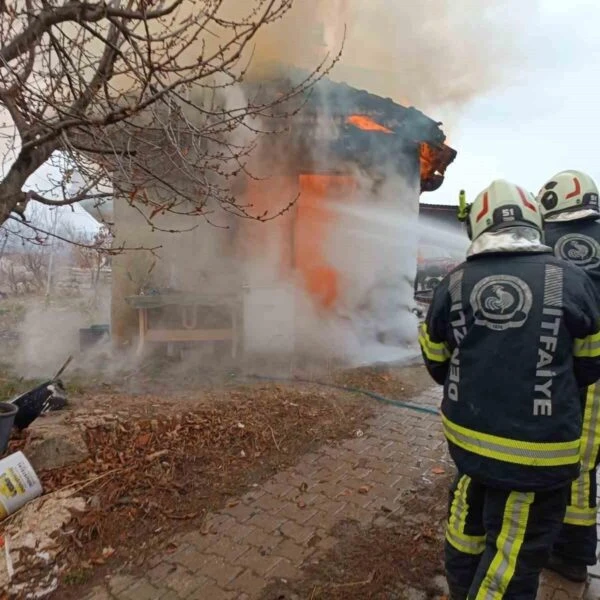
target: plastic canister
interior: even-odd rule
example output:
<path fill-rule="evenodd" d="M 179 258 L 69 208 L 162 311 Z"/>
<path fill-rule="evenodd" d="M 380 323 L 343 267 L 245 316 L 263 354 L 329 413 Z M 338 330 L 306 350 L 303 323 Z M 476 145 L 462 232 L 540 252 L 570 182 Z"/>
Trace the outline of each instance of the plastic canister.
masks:
<path fill-rule="evenodd" d="M 42 486 L 37 475 L 29 462 L 23 453 L 19 451 L 8 456 L 0 461 L 0 521 L 15 512 L 29 502 L 42 494 Z"/>

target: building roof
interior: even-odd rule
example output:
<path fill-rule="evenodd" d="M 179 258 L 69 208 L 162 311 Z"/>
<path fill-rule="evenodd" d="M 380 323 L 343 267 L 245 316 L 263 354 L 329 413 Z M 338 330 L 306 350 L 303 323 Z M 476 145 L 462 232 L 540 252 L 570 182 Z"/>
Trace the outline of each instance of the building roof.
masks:
<path fill-rule="evenodd" d="M 405 107 L 388 98 L 384 98 L 344 83 L 335 82 L 323 77 L 303 93 L 303 104 L 299 113 L 299 121 L 315 123 L 324 114 L 337 125 L 342 143 L 337 147 L 346 146 L 344 139 L 353 138 L 349 145 L 354 153 L 376 153 L 375 161 L 381 160 L 381 155 L 390 156 L 390 147 L 413 144 L 420 155 L 421 177 L 421 191 L 435 191 L 442 185 L 446 169 L 455 159 L 457 152 L 445 144 L 446 137 L 441 127 L 441 123 L 430 118 L 414 107 Z M 282 67 L 279 73 L 267 80 L 246 82 L 246 87 L 255 94 L 255 98 L 272 97 L 274 89 L 280 91 L 292 89 L 310 76 L 307 72 L 294 68 Z M 350 120 L 353 115 L 367 117 L 381 129 L 364 129 Z M 320 130 L 324 126 L 319 122 Z M 377 148 L 384 150 L 376 152 Z"/>

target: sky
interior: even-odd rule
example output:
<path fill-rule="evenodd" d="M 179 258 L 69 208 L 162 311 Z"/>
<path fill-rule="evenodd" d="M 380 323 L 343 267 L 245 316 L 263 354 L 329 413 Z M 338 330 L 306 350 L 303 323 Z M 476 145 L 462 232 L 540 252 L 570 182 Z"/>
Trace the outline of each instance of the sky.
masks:
<path fill-rule="evenodd" d="M 600 182 L 600 3 L 596 0 L 539 0 L 539 21 L 531 23 L 524 43 L 526 58 L 513 81 L 503 84 L 465 106 L 448 134 L 450 145 L 459 152 L 455 161 L 448 169 L 445 182 L 439 190 L 422 196 L 422 202 L 452 204 L 457 202 L 459 190 L 465 188 L 469 202 L 494 179 L 501 178 L 518 183 L 536 194 L 545 181 L 561 170 L 574 169 L 586 172 Z M 430 110 L 429 116 L 437 118 Z"/>
<path fill-rule="evenodd" d="M 537 16 L 532 19 L 530 10 L 524 11 L 523 18 L 531 21 L 514 33 L 522 60 L 518 67 L 512 70 L 508 79 L 500 79 L 495 88 L 465 104 L 446 127 L 450 145 L 459 152 L 455 161 L 448 169 L 445 182 L 439 190 L 422 196 L 423 202 L 456 204 L 460 189 L 465 189 L 469 202 L 494 179 L 501 178 L 514 182 L 536 193 L 545 181 L 561 170 L 574 169 L 585 171 L 600 182 L 600 161 L 598 146 L 600 139 L 600 2 L 596 0 L 520 0 L 527 7 L 537 4 Z M 87 229 L 95 227 L 95 220 L 79 207 L 61 209 L 61 220 L 68 220 L 76 226 Z M 428 108 L 426 112 L 431 118 L 444 120 L 444 109 Z M 517 11 L 520 3 L 508 0 L 513 2 Z"/>
<path fill-rule="evenodd" d="M 58 222 L 63 223 L 82 231 L 96 231 L 99 226 L 97 221 L 79 205 L 66 206 L 57 208 L 50 209 L 36 202 L 32 210 L 38 213 L 43 212 L 39 226 L 50 231 L 54 218 L 53 211 L 58 210 Z M 47 166 L 43 166 L 28 179 L 28 184 L 34 189 L 36 189 L 36 182 L 40 182 L 37 189 L 44 189 L 48 187 L 44 180 L 50 170 Z M 31 210 L 28 215 L 31 217 Z"/>

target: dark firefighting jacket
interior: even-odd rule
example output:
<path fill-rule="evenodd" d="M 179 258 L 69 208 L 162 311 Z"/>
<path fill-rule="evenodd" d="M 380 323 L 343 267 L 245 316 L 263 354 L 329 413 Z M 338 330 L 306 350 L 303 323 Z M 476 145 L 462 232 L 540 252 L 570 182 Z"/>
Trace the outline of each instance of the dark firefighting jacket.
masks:
<path fill-rule="evenodd" d="M 562 215 L 558 218 L 569 218 L 573 220 L 546 221 L 545 232 L 546 243 L 551 246 L 556 256 L 584 269 L 594 283 L 596 290 L 600 295 L 600 223 L 583 208 L 581 212 Z M 586 393 L 580 455 L 581 469 L 590 473 L 595 471 L 600 457 L 600 386 L 596 384 L 588 388 Z M 596 522 L 596 513 L 595 502 L 590 502 L 590 496 L 594 496 L 594 491 L 590 489 L 590 477 L 581 477 L 573 484 L 571 497 L 565 518 L 565 523 L 578 526 L 594 526 Z"/>
<path fill-rule="evenodd" d="M 535 254 L 480 254 L 469 258 L 445 278 L 436 289 L 426 320 L 421 327 L 419 339 L 427 368 L 434 380 L 444 386 L 442 420 L 451 455 L 461 472 L 490 486 L 523 491 L 550 490 L 567 484 L 578 476 L 583 401 L 579 390 L 600 378 L 600 305 L 592 282 L 582 270 L 554 257 L 549 251 Z"/>
<path fill-rule="evenodd" d="M 595 283 L 596 290 L 600 293 L 600 222 L 596 220 L 575 220 L 573 221 L 549 222 L 545 223 L 545 241 L 548 246 L 552 247 L 556 256 L 583 268 Z"/>

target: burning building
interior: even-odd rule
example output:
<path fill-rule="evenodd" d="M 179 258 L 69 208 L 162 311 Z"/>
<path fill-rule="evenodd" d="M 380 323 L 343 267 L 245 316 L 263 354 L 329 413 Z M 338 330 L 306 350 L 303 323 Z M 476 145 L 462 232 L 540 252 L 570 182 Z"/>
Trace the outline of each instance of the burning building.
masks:
<path fill-rule="evenodd" d="M 231 185 L 252 216 L 279 215 L 271 220 L 230 218 L 225 229 L 203 221 L 190 231 L 190 218 L 171 217 L 166 228 L 180 233 L 163 233 L 152 227 L 126 202 L 114 201 L 115 243 L 159 248 L 153 256 L 130 252 L 114 258 L 111 327 L 113 339 L 121 345 L 140 337 L 140 350 L 149 342 L 188 344 L 198 342 L 223 343 L 235 353 L 323 355 L 362 362 L 371 360 L 368 347 L 403 347 L 416 336 L 411 308 L 417 260 L 419 194 L 439 189 L 456 152 L 446 145 L 440 125 L 417 110 L 325 78 L 304 97 L 301 108 L 288 118 L 286 131 L 264 139 L 250 162 L 256 170 Z M 291 85 L 287 76 L 267 82 L 252 82 L 245 85 L 245 94 L 254 97 Z"/>

